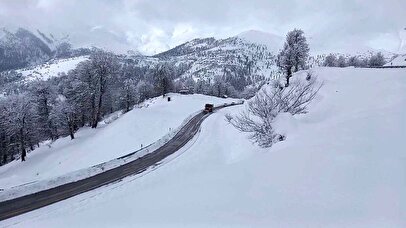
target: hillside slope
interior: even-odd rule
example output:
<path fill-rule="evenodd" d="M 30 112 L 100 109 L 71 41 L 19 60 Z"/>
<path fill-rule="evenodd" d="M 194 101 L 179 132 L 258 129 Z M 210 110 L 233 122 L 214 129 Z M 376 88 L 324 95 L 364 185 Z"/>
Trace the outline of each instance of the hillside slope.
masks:
<path fill-rule="evenodd" d="M 404 55 L 400 55 L 396 57 L 392 60 L 386 64 L 384 65 L 387 66 L 406 66 L 406 54 L 402 54 Z"/>
<path fill-rule="evenodd" d="M 233 99 L 224 99 L 201 95 L 188 95 L 170 94 L 171 98 L 171 102 L 167 102 L 165 98 L 159 97 L 145 101 L 140 107 L 133 110 L 112 122 L 112 119 L 116 119 L 120 113 L 113 114 L 97 129 L 85 128 L 78 131 L 74 141 L 67 137 L 59 139 L 52 144 L 46 143 L 28 154 L 26 163 L 17 160 L 0 167 L 0 188 L 5 189 L 24 184 L 47 179 L 59 176 L 117 158 L 139 149 L 142 145 L 144 147 L 156 141 L 170 132 L 179 126 L 185 118 L 195 112 L 203 109 L 205 103 L 221 104 L 233 101 Z"/>
<path fill-rule="evenodd" d="M 271 149 L 261 149 L 251 143 L 245 134 L 239 132 L 225 121 L 225 114 L 241 112 L 242 107 L 226 109 L 209 117 L 205 122 L 198 137 L 177 154 L 177 158 L 144 176 L 127 178 L 122 182 L 93 191 L 30 213 L 1 222 L 2 226 L 24 227 L 28 226 L 49 227 L 95 226 L 100 227 L 130 227 L 134 226 L 149 227 L 214 227 L 406 227 L 406 169 L 404 165 L 406 142 L 403 138 L 406 133 L 406 81 L 404 69 L 389 69 L 319 68 L 314 71 L 325 84 L 306 115 L 291 117 L 282 114 L 278 119 L 279 131 L 284 131 L 287 135 L 286 141 L 275 144 Z M 296 77 L 306 76 L 300 73 Z"/>
<path fill-rule="evenodd" d="M 55 77 L 62 73 L 66 73 L 71 70 L 75 69 L 77 65 L 81 62 L 89 59 L 89 56 L 80 56 L 76 57 L 63 59 L 60 59 L 49 61 L 43 64 L 38 65 L 34 67 L 26 68 L 17 70 L 16 72 L 21 73 L 25 81 L 38 80 L 46 80 L 52 77 Z"/>

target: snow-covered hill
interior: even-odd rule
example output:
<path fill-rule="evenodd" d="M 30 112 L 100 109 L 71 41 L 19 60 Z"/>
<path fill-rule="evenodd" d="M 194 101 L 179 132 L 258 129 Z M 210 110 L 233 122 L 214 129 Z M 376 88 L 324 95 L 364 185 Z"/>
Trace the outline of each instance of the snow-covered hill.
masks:
<path fill-rule="evenodd" d="M 387 66 L 406 66 L 406 54 L 402 54 L 404 55 L 399 55 L 392 60 L 386 64 L 384 65 Z"/>
<path fill-rule="evenodd" d="M 49 61 L 43 64 L 38 65 L 33 67 L 17 70 L 17 72 L 21 73 L 24 78 L 24 80 L 29 81 L 38 79 L 39 80 L 46 80 L 52 77 L 57 76 L 62 73 L 66 73 L 71 70 L 76 68 L 77 64 L 90 58 L 87 56 L 80 56 L 76 57 L 64 59 L 58 59 Z"/>
<path fill-rule="evenodd" d="M 225 121 L 225 114 L 241 112 L 242 107 L 235 107 L 222 110 L 209 117 L 203 124 L 201 133 L 169 162 L 146 175 L 130 177 L 121 182 L 92 191 L 38 210 L 1 222 L 0 226 L 33 227 L 70 227 L 74 226 L 121 227 L 139 226 L 144 227 L 352 227 L 406 227 L 406 203 L 406 174 L 404 166 L 406 142 L 403 138 L 406 133 L 406 86 L 405 69 L 318 68 L 313 71 L 325 84 L 314 102 L 310 105 L 308 114 L 296 116 L 282 115 L 276 122 L 287 134 L 287 139 L 268 149 L 261 149 L 251 143 L 245 134 L 239 132 Z M 129 125 L 141 117 L 136 112 L 120 119 Z M 157 105 L 154 113 L 161 118 L 171 114 Z M 107 126 L 98 133 L 111 134 Z M 115 144 L 115 139 L 104 138 L 109 142 Z M 77 154 L 71 161 L 81 160 Z M 306 76 L 300 73 L 294 77 Z M 94 137 L 89 135 L 87 141 Z"/>
<path fill-rule="evenodd" d="M 59 139 L 52 144 L 46 143 L 40 147 L 29 153 L 26 162 L 15 161 L 0 167 L 0 189 L 8 189 L 12 187 L 41 180 L 45 180 L 105 162 L 127 154 L 141 148 L 141 145 L 146 146 L 156 141 L 179 126 L 185 118 L 197 111 L 202 110 L 206 103 L 222 104 L 233 101 L 233 99 L 225 99 L 196 94 L 190 95 L 169 94 L 171 97 L 171 102 L 167 102 L 166 98 L 158 97 L 146 101 L 133 110 L 114 121 L 119 115 L 118 113 L 113 114 L 104 121 L 98 129 L 85 128 L 78 131 L 75 140 L 71 140 L 67 137 Z"/>

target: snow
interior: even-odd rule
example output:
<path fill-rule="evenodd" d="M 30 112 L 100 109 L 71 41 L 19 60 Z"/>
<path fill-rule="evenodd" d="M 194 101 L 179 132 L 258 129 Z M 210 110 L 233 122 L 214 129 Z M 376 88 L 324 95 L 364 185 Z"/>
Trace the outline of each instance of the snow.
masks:
<path fill-rule="evenodd" d="M 395 58 L 391 61 L 388 63 L 384 65 L 386 66 L 406 66 L 406 54 L 402 55 L 400 55 Z"/>
<path fill-rule="evenodd" d="M 30 81 L 38 79 L 41 80 L 46 80 L 52 77 L 58 76 L 61 73 L 67 73 L 67 72 L 76 68 L 77 64 L 83 61 L 88 60 L 89 56 L 81 56 L 77 57 L 69 58 L 65 59 L 53 60 L 50 62 L 45 63 L 41 65 L 33 67 L 33 68 L 17 70 L 17 72 L 20 72 L 25 78 L 25 80 Z"/>
<path fill-rule="evenodd" d="M 115 113 L 105 118 L 98 129 L 84 128 L 78 131 L 75 136 L 75 141 L 67 137 L 58 140 L 51 144 L 44 144 L 39 148 L 28 154 L 27 162 L 14 161 L 0 168 L 0 189 L 5 189 L 0 194 L 0 201 L 21 194 L 27 191 L 34 192 L 47 186 L 51 181 L 53 187 L 74 179 L 81 179 L 100 171 L 101 168 L 105 169 L 106 165 L 111 168 L 120 162 L 112 164 L 106 164 L 102 167 L 92 167 L 89 171 L 87 168 L 122 156 L 153 143 L 159 139 L 164 138 L 163 142 L 167 141 L 185 121 L 192 114 L 203 109 L 205 103 L 213 103 L 217 105 L 236 101 L 232 99 L 224 99 L 201 95 L 189 95 L 169 94 L 172 102 L 167 102 L 166 98 L 159 97 L 148 100 L 130 112 L 120 117 L 120 113 Z M 155 144 L 155 148 L 162 144 Z M 150 147 L 148 152 L 153 151 Z"/>
<path fill-rule="evenodd" d="M 293 116 L 289 113 L 281 113 L 277 115 L 273 121 L 273 128 L 278 134 L 286 136 L 287 135 L 291 135 L 289 134 L 294 133 L 297 128 L 297 121 L 294 116 Z"/>
<path fill-rule="evenodd" d="M 205 120 L 198 136 L 159 168 L 142 175 L 129 177 L 122 182 L 98 189 L 29 213 L 0 222 L 0 226 L 33 227 L 135 227 L 347 227 L 406 227 L 406 155 L 404 151 L 406 130 L 406 69 L 316 68 L 313 73 L 325 82 L 314 102 L 310 105 L 308 114 L 295 116 L 280 114 L 275 120 L 275 126 L 287 134 L 286 140 L 266 149 L 259 148 L 247 139 L 247 135 L 239 132 L 225 121 L 225 113 L 239 113 L 243 107 L 231 107 L 218 111 Z M 153 127 L 156 123 L 150 122 L 144 126 Z M 304 72 L 293 77 L 306 77 Z"/>

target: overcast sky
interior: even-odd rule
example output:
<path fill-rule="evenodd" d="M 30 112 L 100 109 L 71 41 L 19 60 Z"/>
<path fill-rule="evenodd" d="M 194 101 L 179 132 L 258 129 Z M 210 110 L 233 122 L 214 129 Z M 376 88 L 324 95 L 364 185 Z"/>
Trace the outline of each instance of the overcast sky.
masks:
<path fill-rule="evenodd" d="M 145 54 L 152 54 L 166 50 L 191 39 L 199 37 L 210 37 L 225 38 L 253 29 L 284 36 L 290 29 L 299 28 L 304 30 L 314 51 L 342 51 L 357 48 L 361 49 L 369 47 L 391 51 L 398 51 L 405 33 L 406 21 L 406 0 L 278 0 L 251 0 L 247 1 L 233 0 L 204 0 L 200 1 L 184 0 L 0 0 L 0 26 L 10 28 L 22 27 L 32 29 L 39 29 L 46 33 L 52 33 L 57 36 L 69 34 L 73 43 L 78 46 L 95 44 L 112 50 L 121 51 L 129 49 L 138 50 Z"/>

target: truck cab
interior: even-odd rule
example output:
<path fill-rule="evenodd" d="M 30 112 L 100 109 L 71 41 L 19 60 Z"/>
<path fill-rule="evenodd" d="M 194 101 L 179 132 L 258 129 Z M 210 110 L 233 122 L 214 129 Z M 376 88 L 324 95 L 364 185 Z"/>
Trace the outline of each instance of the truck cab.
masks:
<path fill-rule="evenodd" d="M 208 113 L 213 112 L 213 109 L 214 105 L 212 104 L 205 104 L 205 107 L 203 111 L 204 113 Z"/>

